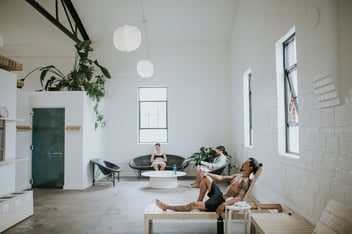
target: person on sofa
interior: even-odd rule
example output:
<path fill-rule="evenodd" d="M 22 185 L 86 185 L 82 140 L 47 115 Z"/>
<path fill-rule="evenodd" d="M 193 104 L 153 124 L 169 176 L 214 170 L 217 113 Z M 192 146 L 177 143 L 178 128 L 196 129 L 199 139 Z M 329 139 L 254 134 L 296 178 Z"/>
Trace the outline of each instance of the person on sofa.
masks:
<path fill-rule="evenodd" d="M 201 173 L 205 172 L 209 172 L 209 171 L 214 169 L 219 168 L 226 165 L 227 163 L 227 159 L 225 155 L 223 154 L 226 152 L 224 146 L 217 146 L 215 150 L 216 152 L 217 157 L 214 159 L 213 163 L 205 162 L 206 161 L 201 161 L 201 166 L 199 167 L 197 167 L 197 172 L 195 181 L 191 184 L 191 187 L 194 188 L 199 188 L 200 186 L 201 177 Z"/>
<path fill-rule="evenodd" d="M 162 202 L 158 199 L 156 199 L 156 205 L 164 211 L 168 209 L 176 211 L 190 211 L 195 209 L 207 211 L 216 211 L 218 215 L 222 215 L 226 206 L 234 205 L 237 202 L 242 201 L 243 198 L 250 185 L 250 177 L 251 173 L 255 174 L 260 167 L 258 161 L 255 159 L 250 157 L 242 164 L 241 169 L 241 174 L 236 174 L 229 176 L 224 176 L 208 173 L 202 173 L 199 193 L 197 201 L 195 201 L 185 205 L 170 205 Z M 226 189 L 226 190 L 223 194 L 215 181 L 229 181 L 230 183 Z M 206 191 L 209 198 L 205 201 L 203 201 Z"/>
<path fill-rule="evenodd" d="M 156 143 L 155 145 L 155 149 L 151 156 L 150 162 L 152 163 L 151 166 L 152 166 L 154 170 L 158 171 L 159 170 L 164 170 L 166 166 L 167 158 L 165 152 L 162 152 L 161 149 L 160 143 Z"/>

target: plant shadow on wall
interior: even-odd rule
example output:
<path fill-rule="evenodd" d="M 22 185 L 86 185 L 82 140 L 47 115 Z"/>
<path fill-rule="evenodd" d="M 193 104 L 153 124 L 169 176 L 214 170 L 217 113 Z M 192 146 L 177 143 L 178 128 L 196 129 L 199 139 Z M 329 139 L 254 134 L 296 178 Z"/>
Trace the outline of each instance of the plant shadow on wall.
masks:
<path fill-rule="evenodd" d="M 105 86 L 106 80 L 111 78 L 109 70 L 99 64 L 97 60 L 92 60 L 89 55 L 89 53 L 94 50 L 90 46 L 91 42 L 88 40 L 79 42 L 75 46 L 77 51 L 72 71 L 71 71 L 66 75 L 53 65 L 49 65 L 44 67 L 40 67 L 36 68 L 30 72 L 23 78 L 19 81 L 23 83 L 26 78 L 36 71 L 40 71 L 40 81 L 43 91 L 85 91 L 94 103 L 94 111 L 96 115 L 95 130 L 99 127 L 104 128 L 106 123 L 102 112 L 100 111 L 99 106 L 100 102 L 105 95 Z"/>

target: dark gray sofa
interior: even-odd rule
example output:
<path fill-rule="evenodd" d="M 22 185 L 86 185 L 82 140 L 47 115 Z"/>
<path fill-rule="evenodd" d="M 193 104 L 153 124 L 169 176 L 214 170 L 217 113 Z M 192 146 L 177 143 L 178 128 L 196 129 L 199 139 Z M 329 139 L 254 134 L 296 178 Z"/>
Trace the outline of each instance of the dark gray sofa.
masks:
<path fill-rule="evenodd" d="M 136 174 L 138 179 L 141 177 L 141 173 L 144 171 L 153 170 L 150 160 L 151 156 L 149 153 L 148 155 L 144 155 L 133 158 L 129 163 L 130 168 L 132 168 Z M 174 163 L 177 167 L 178 172 L 179 171 L 183 171 L 188 165 L 188 161 L 186 161 L 184 157 L 176 155 L 170 154 L 166 154 L 167 158 L 166 166 L 165 170 L 172 170 Z"/>

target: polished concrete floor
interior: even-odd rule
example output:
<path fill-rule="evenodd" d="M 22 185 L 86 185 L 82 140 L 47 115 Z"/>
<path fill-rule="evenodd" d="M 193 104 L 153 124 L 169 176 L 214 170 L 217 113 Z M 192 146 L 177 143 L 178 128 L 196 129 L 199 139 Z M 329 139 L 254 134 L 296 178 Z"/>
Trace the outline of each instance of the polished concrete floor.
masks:
<path fill-rule="evenodd" d="M 111 183 L 100 183 L 85 190 L 34 189 L 34 215 L 5 231 L 4 234 L 22 233 L 39 234 L 78 234 L 82 233 L 97 234 L 141 234 L 144 230 L 144 219 L 143 215 L 146 204 L 154 202 L 156 198 L 169 203 L 178 204 L 187 203 L 197 199 L 198 189 L 190 188 L 191 178 L 187 178 L 179 180 L 179 187 L 171 189 L 160 189 L 150 188 L 148 179 L 144 178 L 139 181 L 134 177 L 121 178 L 114 188 Z M 151 234 L 208 234 L 217 233 L 216 227 L 217 225 L 216 220 L 157 220 L 153 222 Z M 243 233 L 243 225 L 242 221 L 235 221 L 232 225 L 232 233 Z"/>

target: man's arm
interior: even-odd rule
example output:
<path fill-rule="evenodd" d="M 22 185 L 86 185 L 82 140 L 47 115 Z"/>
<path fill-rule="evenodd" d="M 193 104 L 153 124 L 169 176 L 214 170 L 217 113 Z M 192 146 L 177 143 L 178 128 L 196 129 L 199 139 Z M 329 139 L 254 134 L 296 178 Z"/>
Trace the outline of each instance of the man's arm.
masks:
<path fill-rule="evenodd" d="M 222 181 L 225 179 L 222 177 L 225 177 L 220 175 L 209 173 L 202 173 L 201 176 L 204 177 L 209 176 L 211 178 L 216 181 Z"/>
<path fill-rule="evenodd" d="M 240 174 L 234 174 L 229 176 L 225 176 L 209 173 L 202 173 L 202 177 L 204 177 L 208 175 L 211 178 L 216 181 L 230 181 L 235 177 L 239 175 Z"/>

